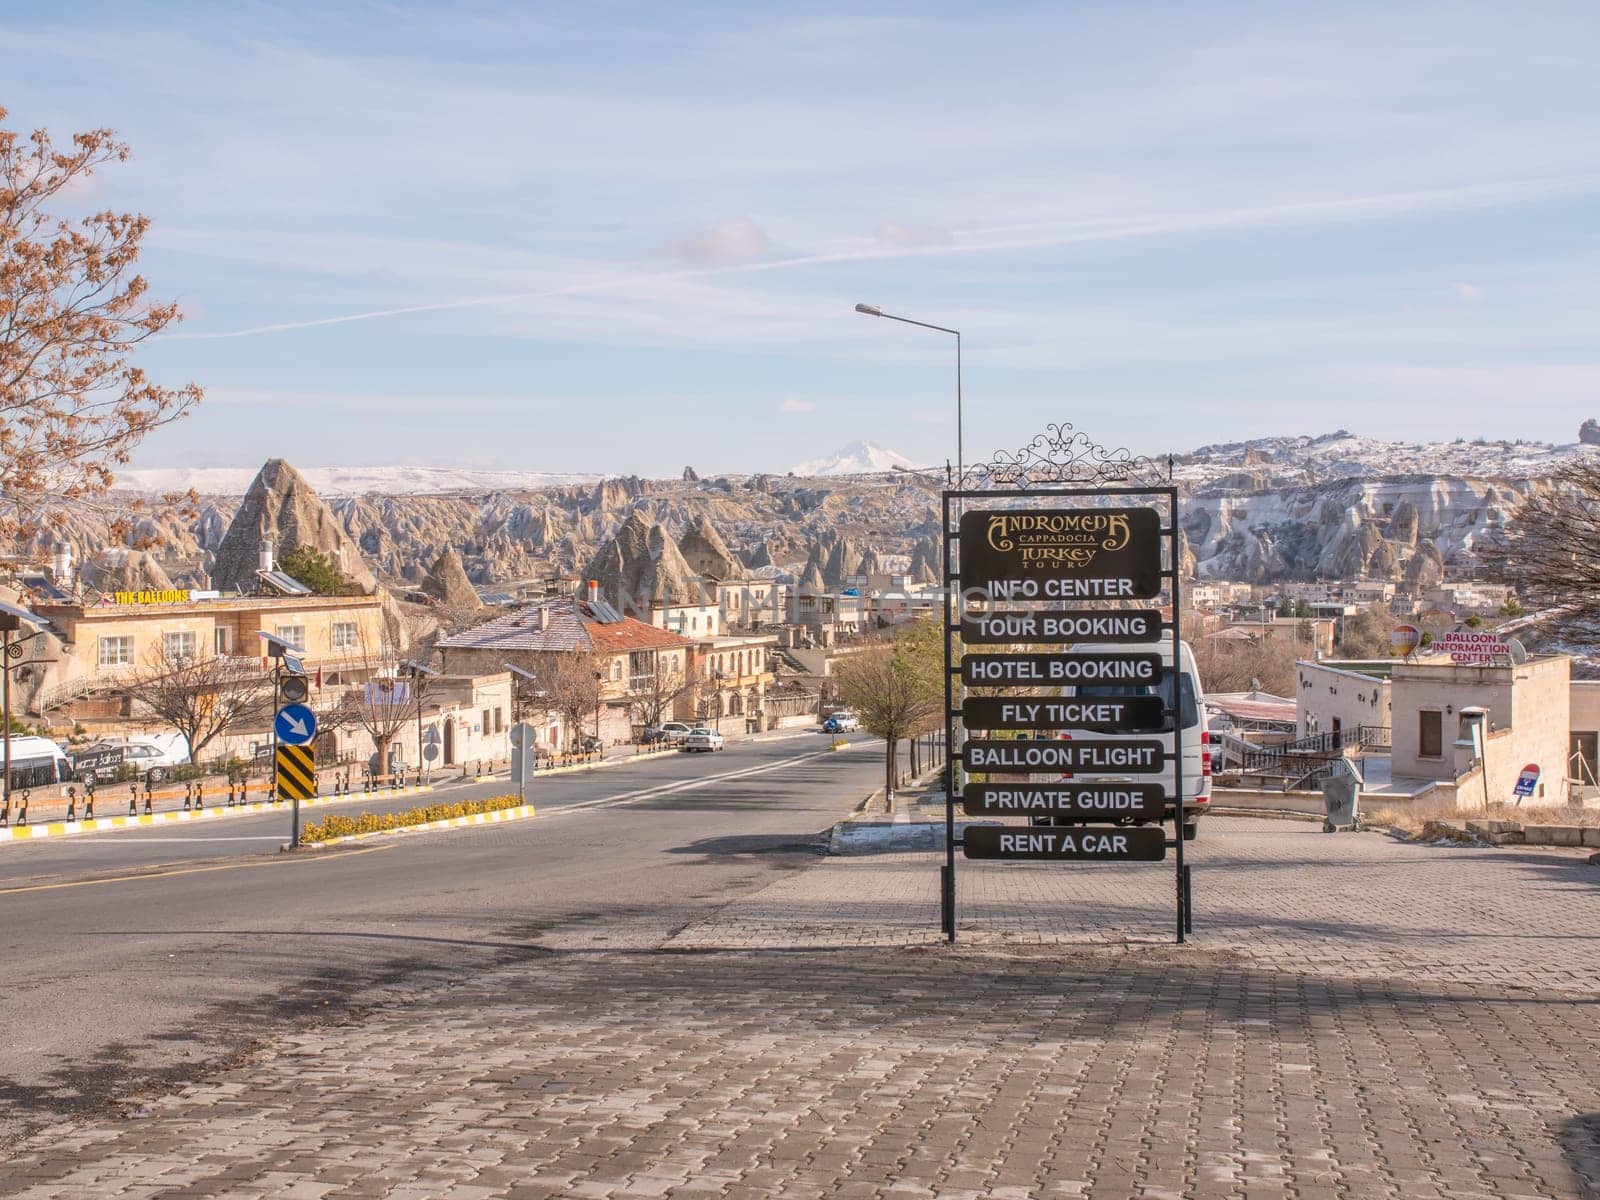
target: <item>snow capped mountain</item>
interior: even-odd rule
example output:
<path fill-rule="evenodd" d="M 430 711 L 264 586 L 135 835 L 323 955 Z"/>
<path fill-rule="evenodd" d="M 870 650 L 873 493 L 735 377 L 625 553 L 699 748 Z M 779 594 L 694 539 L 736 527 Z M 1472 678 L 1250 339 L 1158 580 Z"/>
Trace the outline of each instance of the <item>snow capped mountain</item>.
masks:
<path fill-rule="evenodd" d="M 325 496 L 422 494 L 461 491 L 516 491 L 579 483 L 592 483 L 602 478 L 599 474 L 543 472 L 487 468 L 454 468 L 391 466 L 370 467 L 306 467 L 298 470 L 318 493 Z M 158 494 L 193 490 L 202 495 L 235 496 L 245 494 L 260 467 L 133 469 L 117 472 L 117 486 L 121 489 Z"/>
<path fill-rule="evenodd" d="M 1339 430 L 1319 436 L 1280 436 L 1204 446 L 1176 458 L 1175 479 L 1198 486 L 1230 478 L 1246 487 L 1259 487 L 1268 481 L 1280 485 L 1345 478 L 1356 479 L 1403 476 L 1528 479 L 1547 476 L 1566 459 L 1586 451 L 1587 447 L 1528 441 L 1460 440 L 1419 444 L 1388 441 Z"/>
<path fill-rule="evenodd" d="M 911 460 L 898 453 L 870 442 L 858 440 L 843 447 L 831 455 L 798 464 L 791 470 L 793 474 L 801 476 L 838 476 L 891 472 L 896 466 L 907 467 L 915 466 Z"/>

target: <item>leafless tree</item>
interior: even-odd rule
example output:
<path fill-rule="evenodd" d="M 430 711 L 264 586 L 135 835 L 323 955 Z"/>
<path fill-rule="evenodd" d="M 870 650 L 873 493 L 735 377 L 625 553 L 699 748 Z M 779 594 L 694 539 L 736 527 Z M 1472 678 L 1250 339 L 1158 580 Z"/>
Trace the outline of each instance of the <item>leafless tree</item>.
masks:
<path fill-rule="evenodd" d="M 659 727 L 664 719 L 668 719 L 672 708 L 678 699 L 695 691 L 698 683 L 674 660 L 665 660 L 658 653 L 655 659 L 655 671 L 636 681 L 629 694 L 630 715 L 635 724 L 647 727 Z"/>
<path fill-rule="evenodd" d="M 176 729 L 185 739 L 191 762 L 197 762 L 205 747 L 232 728 L 256 725 L 271 717 L 272 679 L 253 661 L 211 654 L 205 656 L 183 652 L 165 638 L 154 649 L 128 689 L 136 715 L 146 715 Z"/>
<path fill-rule="evenodd" d="M 1281 696 L 1292 696 L 1296 687 L 1296 661 L 1311 654 L 1303 645 L 1284 639 L 1257 635 L 1246 638 L 1230 639 L 1202 636 L 1191 643 L 1198 674 L 1205 692 L 1228 693 L 1258 690 Z"/>
<path fill-rule="evenodd" d="M 1479 550 L 1490 575 L 1514 588 L 1528 613 L 1518 624 L 1538 626 L 1576 642 L 1591 644 L 1600 633 L 1600 452 L 1591 451 L 1562 465 L 1555 473 L 1549 488 L 1532 491 L 1513 515 L 1495 544 Z"/>
<path fill-rule="evenodd" d="M 385 625 L 385 631 L 375 637 L 367 635 L 364 625 L 355 646 L 339 672 L 346 682 L 343 696 L 337 705 L 329 706 L 328 717 L 330 727 L 361 727 L 370 736 L 375 749 L 376 775 L 388 775 L 389 746 L 408 723 L 416 719 L 423 697 L 414 680 L 407 678 L 399 643 Z M 363 676 L 362 681 L 348 682 L 351 674 Z"/>
<path fill-rule="evenodd" d="M 575 651 L 571 652 L 551 652 L 536 655 L 530 667 L 537 679 L 537 689 L 546 693 L 545 700 L 549 710 L 561 714 L 569 740 L 575 740 L 587 722 L 594 720 L 599 735 L 597 710 L 600 698 L 600 658 L 592 653 Z"/>

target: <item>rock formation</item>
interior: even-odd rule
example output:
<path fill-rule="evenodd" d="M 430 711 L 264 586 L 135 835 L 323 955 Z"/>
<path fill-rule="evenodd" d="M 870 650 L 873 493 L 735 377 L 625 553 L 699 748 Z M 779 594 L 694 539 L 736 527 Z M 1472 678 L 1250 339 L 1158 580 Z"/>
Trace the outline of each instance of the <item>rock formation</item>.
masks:
<path fill-rule="evenodd" d="M 604 544 L 585 569 L 584 577 L 599 583 L 601 597 L 630 611 L 645 612 L 651 601 L 666 600 L 673 603 L 697 603 L 701 594 L 694 581 L 694 574 L 675 543 L 661 527 L 651 522 L 636 510 L 623 523 L 614 536 Z"/>
<path fill-rule="evenodd" d="M 483 607 L 477 592 L 469 579 L 461 557 L 455 548 L 450 547 L 434 561 L 418 590 L 431 597 L 444 607 L 460 610 L 475 610 Z"/>
<path fill-rule="evenodd" d="M 678 546 L 691 571 L 712 580 L 725 580 L 735 578 L 743 574 L 738 562 L 717 529 L 703 513 L 693 518 L 678 540 Z"/>
<path fill-rule="evenodd" d="M 344 526 L 299 473 L 282 459 L 271 459 L 263 466 L 238 508 L 216 551 L 211 586 L 225 590 L 254 588 L 262 544 L 270 539 L 278 556 L 293 547 L 308 544 L 324 552 L 345 576 L 369 594 L 377 589 L 377 581 Z"/>
<path fill-rule="evenodd" d="M 104 551 L 82 564 L 79 577 L 85 587 L 102 592 L 153 590 L 163 590 L 173 588 L 173 582 L 158 560 L 150 552 L 119 550 Z"/>

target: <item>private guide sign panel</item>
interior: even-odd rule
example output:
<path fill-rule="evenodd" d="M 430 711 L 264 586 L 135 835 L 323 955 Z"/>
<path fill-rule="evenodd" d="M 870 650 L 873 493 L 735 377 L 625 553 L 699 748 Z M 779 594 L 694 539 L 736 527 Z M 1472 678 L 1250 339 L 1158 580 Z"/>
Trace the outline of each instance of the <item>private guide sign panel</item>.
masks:
<path fill-rule="evenodd" d="M 959 521 L 960 579 L 964 590 L 979 589 L 995 600 L 1150 599 L 1162 592 L 1160 515 L 1150 507 L 968 511 Z"/>

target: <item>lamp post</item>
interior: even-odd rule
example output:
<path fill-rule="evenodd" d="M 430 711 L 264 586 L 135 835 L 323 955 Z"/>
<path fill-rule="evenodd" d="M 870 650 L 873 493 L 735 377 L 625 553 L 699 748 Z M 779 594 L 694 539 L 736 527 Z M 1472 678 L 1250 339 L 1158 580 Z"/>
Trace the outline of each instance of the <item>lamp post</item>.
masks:
<path fill-rule="evenodd" d="M 888 313 L 875 306 L 859 302 L 855 307 L 855 311 L 862 314 L 891 320 L 949 334 L 955 338 L 956 360 L 957 460 L 957 481 L 961 479 L 964 469 L 962 402 L 962 334 L 957 330 Z"/>
<path fill-rule="evenodd" d="M 412 681 L 413 692 L 412 701 L 416 706 L 417 735 L 418 739 L 418 777 L 417 782 L 419 786 L 426 782 L 423 776 L 424 765 L 423 720 L 423 695 L 429 679 L 439 672 L 414 660 L 406 660 L 401 666 Z M 431 778 L 431 766 L 427 774 Z"/>

